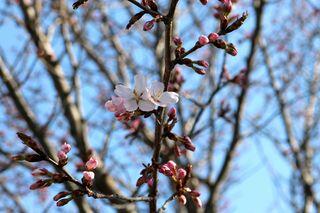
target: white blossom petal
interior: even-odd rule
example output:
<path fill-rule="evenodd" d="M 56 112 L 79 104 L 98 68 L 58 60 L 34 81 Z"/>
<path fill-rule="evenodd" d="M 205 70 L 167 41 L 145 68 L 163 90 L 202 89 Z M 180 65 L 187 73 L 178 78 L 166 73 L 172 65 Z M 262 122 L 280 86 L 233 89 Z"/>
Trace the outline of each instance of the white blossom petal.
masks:
<path fill-rule="evenodd" d="M 163 106 L 163 107 L 167 106 L 171 104 L 177 103 L 179 99 L 179 95 L 177 93 L 173 92 L 164 92 L 161 96 L 159 100 L 160 103 L 159 106 Z"/>
<path fill-rule="evenodd" d="M 138 105 L 135 99 L 127 99 L 124 101 L 124 105 L 127 111 L 135 111 L 138 107 Z"/>
<path fill-rule="evenodd" d="M 145 100 L 147 101 L 151 99 L 151 95 L 149 89 L 146 89 L 143 93 L 141 97 L 140 95 L 140 99 Z"/>
<path fill-rule="evenodd" d="M 134 96 L 133 91 L 132 93 L 131 89 L 126 86 L 122 85 L 117 85 L 114 91 L 116 95 L 125 99 L 132 99 Z"/>
<path fill-rule="evenodd" d="M 150 91 L 152 96 L 156 99 L 160 97 L 164 90 L 164 84 L 161 82 L 156 81 L 154 82 L 153 82 L 150 89 L 152 91 Z"/>
<path fill-rule="evenodd" d="M 147 81 L 146 77 L 140 74 L 136 75 L 135 74 L 134 80 L 135 78 L 135 87 L 134 89 L 135 91 L 139 96 L 144 93 L 147 88 Z"/>
<path fill-rule="evenodd" d="M 140 100 L 138 105 L 139 105 L 140 110 L 147 112 L 151 111 L 155 109 L 155 105 L 151 102 L 150 101 Z"/>

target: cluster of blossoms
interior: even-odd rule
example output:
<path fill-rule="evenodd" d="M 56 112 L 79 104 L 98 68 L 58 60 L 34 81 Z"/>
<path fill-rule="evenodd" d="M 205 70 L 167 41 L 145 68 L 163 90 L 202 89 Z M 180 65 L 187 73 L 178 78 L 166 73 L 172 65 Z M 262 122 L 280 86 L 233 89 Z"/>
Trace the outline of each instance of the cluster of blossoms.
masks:
<path fill-rule="evenodd" d="M 180 204 L 185 205 L 187 201 L 186 196 L 190 196 L 197 207 L 200 208 L 202 207 L 202 202 L 199 197 L 200 197 L 200 193 L 198 191 L 192 190 L 188 187 L 186 186 L 191 173 L 192 167 L 191 165 L 188 165 L 186 169 L 182 168 L 178 168 L 175 162 L 170 160 L 159 168 L 159 172 L 165 175 L 166 176 L 171 178 L 174 183 L 176 187 L 176 194 L 175 194 Z"/>
<path fill-rule="evenodd" d="M 118 120 L 128 120 L 134 111 L 147 112 L 151 112 L 158 107 L 166 107 L 170 105 L 178 102 L 179 96 L 176 92 L 172 92 L 164 91 L 164 85 L 162 82 L 154 81 L 149 88 L 148 86 L 146 76 L 139 74 L 134 77 L 134 89 L 129 88 L 128 86 L 122 85 L 117 85 L 114 92 L 117 96 L 113 96 L 112 99 L 106 102 L 105 106 L 109 111 L 114 112 Z"/>

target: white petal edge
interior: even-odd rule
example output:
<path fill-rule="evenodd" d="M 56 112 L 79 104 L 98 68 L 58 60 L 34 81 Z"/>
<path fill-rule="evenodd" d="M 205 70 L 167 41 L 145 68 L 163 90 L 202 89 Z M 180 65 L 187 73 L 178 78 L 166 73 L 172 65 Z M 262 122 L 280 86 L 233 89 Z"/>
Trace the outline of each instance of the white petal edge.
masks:
<path fill-rule="evenodd" d="M 151 111 L 155 109 L 155 105 L 151 102 L 150 101 L 140 100 L 139 103 L 139 109 L 143 111 L 147 112 Z"/>
<path fill-rule="evenodd" d="M 137 75 L 136 74 L 134 78 L 135 84 L 134 90 L 137 92 L 138 96 L 139 95 L 143 93 L 147 88 L 147 79 L 145 78 L 146 77 L 140 74 Z"/>
<path fill-rule="evenodd" d="M 177 103 L 179 100 L 179 95 L 177 93 L 173 92 L 164 92 L 161 96 L 159 100 L 160 104 L 164 106 L 167 106 L 171 104 Z"/>
<path fill-rule="evenodd" d="M 129 99 L 131 100 L 126 100 L 124 101 L 124 105 L 127 111 L 135 111 L 138 107 L 138 105 L 135 99 Z"/>
<path fill-rule="evenodd" d="M 130 88 L 126 87 L 128 86 L 121 85 L 117 85 L 114 91 L 116 95 L 125 99 L 130 99 L 134 97 L 134 95 Z"/>
<path fill-rule="evenodd" d="M 164 90 L 164 84 L 162 82 L 154 81 L 152 84 L 150 90 L 152 91 L 150 91 L 152 96 L 156 99 L 158 99 L 160 97 Z"/>

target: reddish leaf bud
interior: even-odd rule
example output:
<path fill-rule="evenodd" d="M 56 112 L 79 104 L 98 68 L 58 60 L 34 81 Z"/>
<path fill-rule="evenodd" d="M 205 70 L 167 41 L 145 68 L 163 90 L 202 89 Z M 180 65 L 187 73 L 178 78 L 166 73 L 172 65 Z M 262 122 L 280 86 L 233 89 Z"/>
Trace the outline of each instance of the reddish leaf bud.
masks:
<path fill-rule="evenodd" d="M 201 61 L 195 61 L 196 64 L 204 67 L 207 68 L 209 67 L 209 63 L 208 62 L 204 60 L 199 60 Z"/>
<path fill-rule="evenodd" d="M 152 29 L 154 25 L 155 21 L 153 20 L 152 20 L 145 22 L 145 23 L 143 27 L 143 30 L 146 31 L 148 31 Z"/>
<path fill-rule="evenodd" d="M 58 200 L 71 194 L 72 193 L 65 191 L 61 191 L 63 192 L 60 192 L 53 197 L 54 202 L 55 201 L 59 201 Z"/>
<path fill-rule="evenodd" d="M 68 198 L 66 199 L 62 199 L 57 202 L 56 205 L 60 207 L 60 206 L 64 206 L 65 205 L 70 201 L 72 200 L 72 198 Z"/>
<path fill-rule="evenodd" d="M 38 168 L 34 170 L 33 170 L 31 174 L 33 174 L 31 175 L 35 177 L 44 176 L 50 174 L 48 170 L 44 168 Z"/>
<path fill-rule="evenodd" d="M 186 149 L 191 151 L 194 152 L 196 148 L 193 143 L 188 143 L 184 144 L 184 145 Z"/>
<path fill-rule="evenodd" d="M 148 181 L 146 180 L 145 176 L 141 176 L 141 178 L 140 176 L 136 183 L 137 188 L 138 187 L 142 185 Z"/>
<path fill-rule="evenodd" d="M 32 149 L 36 151 L 40 151 L 39 147 L 36 141 L 34 141 L 30 136 L 23 134 L 25 133 L 18 132 L 17 135 L 22 142 L 24 144 Z"/>
<path fill-rule="evenodd" d="M 44 188 L 51 185 L 51 181 L 49 180 L 39 180 L 37 181 L 31 185 L 30 184 L 30 188 L 29 186 L 30 190 L 41 189 L 39 188 Z"/>
<path fill-rule="evenodd" d="M 193 67 L 194 71 L 199 74 L 201 75 L 205 75 L 206 73 L 207 72 L 203 69 L 200 69 L 196 67 Z"/>

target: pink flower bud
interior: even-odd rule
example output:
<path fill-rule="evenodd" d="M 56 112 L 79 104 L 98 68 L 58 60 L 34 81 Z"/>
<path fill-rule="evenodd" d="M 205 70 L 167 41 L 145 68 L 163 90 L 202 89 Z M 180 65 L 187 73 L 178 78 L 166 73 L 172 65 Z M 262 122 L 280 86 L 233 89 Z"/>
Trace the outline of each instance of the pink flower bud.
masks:
<path fill-rule="evenodd" d="M 186 197 L 184 195 L 180 195 L 178 198 L 179 203 L 183 205 L 185 205 L 187 201 Z"/>
<path fill-rule="evenodd" d="M 60 150 L 57 154 L 58 159 L 62 161 L 67 159 L 67 156 L 65 152 L 61 151 Z"/>
<path fill-rule="evenodd" d="M 83 177 L 86 181 L 91 182 L 92 182 L 95 176 L 95 174 L 93 172 L 89 171 L 84 171 L 83 173 Z"/>
<path fill-rule="evenodd" d="M 98 162 L 95 158 L 91 157 L 86 163 L 86 165 L 85 165 L 87 170 L 93 170 L 98 166 Z"/>
<path fill-rule="evenodd" d="M 179 168 L 178 171 L 177 178 L 180 179 L 184 179 L 187 174 L 187 173 L 183 168 Z"/>
<path fill-rule="evenodd" d="M 143 30 L 146 31 L 148 31 L 152 29 L 154 25 L 155 21 L 153 20 L 152 20 L 145 22 L 145 23 L 143 27 Z"/>
<path fill-rule="evenodd" d="M 173 176 L 173 170 L 172 172 L 166 164 L 164 164 L 164 166 L 163 164 L 159 170 L 159 172 L 165 175 L 170 177 Z"/>
<path fill-rule="evenodd" d="M 182 41 L 180 37 L 176 36 L 174 36 L 173 39 L 174 44 L 177 46 L 181 46 L 182 45 Z"/>
<path fill-rule="evenodd" d="M 154 182 L 152 178 L 150 179 L 149 179 L 147 183 L 150 188 L 153 186 L 153 182 Z"/>
<path fill-rule="evenodd" d="M 199 197 L 195 197 L 197 198 L 193 198 L 193 200 L 195 204 L 198 208 L 202 208 L 202 202 Z"/>
<path fill-rule="evenodd" d="M 168 112 L 167 114 L 170 120 L 174 119 L 176 116 L 176 110 L 173 106 Z"/>
<path fill-rule="evenodd" d="M 216 33 L 210 33 L 208 37 L 210 42 L 212 42 L 216 41 L 219 37 L 220 36 Z"/>
<path fill-rule="evenodd" d="M 201 35 L 198 40 L 199 44 L 201 45 L 205 45 L 209 43 L 209 40 L 207 36 L 203 35 Z"/>
<path fill-rule="evenodd" d="M 170 160 L 171 161 L 168 161 L 166 165 L 167 165 L 170 170 L 175 170 L 176 166 L 176 163 L 174 161 Z"/>
<path fill-rule="evenodd" d="M 33 170 L 31 174 L 33 174 L 31 175 L 35 177 L 47 175 L 49 173 L 47 169 L 43 168 L 38 168 L 34 170 Z"/>
<path fill-rule="evenodd" d="M 61 147 L 61 151 L 63 151 L 66 155 L 71 149 L 71 145 L 65 142 Z"/>

